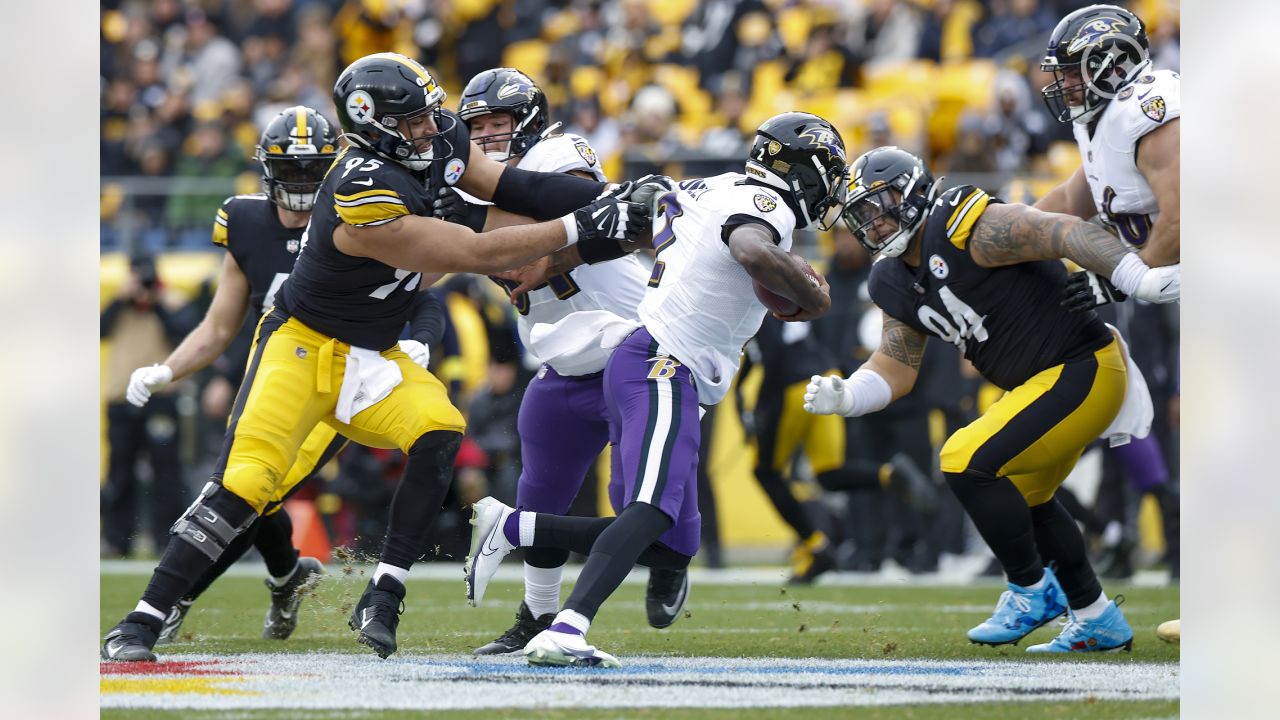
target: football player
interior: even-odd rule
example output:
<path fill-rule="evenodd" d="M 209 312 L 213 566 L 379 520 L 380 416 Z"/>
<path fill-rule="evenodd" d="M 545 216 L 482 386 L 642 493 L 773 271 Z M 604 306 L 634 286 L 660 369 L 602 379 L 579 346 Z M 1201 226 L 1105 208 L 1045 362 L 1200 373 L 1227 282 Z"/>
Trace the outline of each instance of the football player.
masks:
<path fill-rule="evenodd" d="M 205 318 L 161 364 L 134 370 L 127 396 L 136 407 L 146 405 L 152 391 L 210 365 L 229 345 L 245 325 L 251 331 L 292 268 L 323 177 L 337 154 L 338 138 L 330 123 L 314 109 L 298 106 L 285 109 L 267 124 L 255 154 L 263 169 L 263 193 L 229 197 L 216 214 L 211 241 L 227 251 L 215 295 Z M 280 511 L 283 501 L 339 452 L 347 441 L 329 426 L 321 423 L 307 436 L 285 478 L 262 514 L 169 611 L 159 635 L 159 642 L 173 641 L 196 598 L 251 547 L 258 549 L 271 576 L 266 582 L 271 593 L 271 604 L 264 621 L 263 638 L 286 640 L 297 626 L 297 610 L 305 593 L 297 591 L 324 570 L 317 558 L 301 557 L 292 544 L 292 525 L 288 513 Z M 444 323 L 443 310 L 430 294 L 419 294 L 412 339 L 399 341 L 400 348 L 426 369 L 430 347 L 439 342 Z"/>
<path fill-rule="evenodd" d="M 1089 564 L 1081 531 L 1054 494 L 1089 443 L 1112 429 L 1126 396 L 1127 356 L 1121 341 L 1092 311 L 1074 313 L 1059 304 L 1066 277 L 1063 257 L 1107 278 L 1127 293 L 1152 302 L 1172 302 L 1178 298 L 1179 267 L 1148 268 L 1128 246 L 1104 230 L 1075 218 L 1002 202 L 967 184 L 942 192 L 922 160 L 893 146 L 872 150 L 856 159 L 843 219 L 860 242 L 882 259 L 873 266 L 868 286 L 871 298 L 885 314 L 880 347 L 850 378 L 814 376 L 805 395 L 806 411 L 852 417 L 878 411 L 913 388 L 929 333 L 955 344 L 986 379 L 1007 392 L 980 417 L 951 436 L 941 449 L 941 471 L 1008 575 L 1009 586 L 991 618 L 968 631 L 971 642 L 995 645 L 1015 642 L 1067 611 L 1069 620 L 1055 640 L 1027 648 L 1031 652 L 1097 651 L 1131 647 L 1133 634 L 1115 602 L 1107 597 Z M 1146 391 L 1135 379 L 1133 391 Z"/>
<path fill-rule="evenodd" d="M 549 358 L 526 388 L 518 415 L 522 468 L 517 487 L 517 506 L 534 512 L 567 513 L 591 465 L 609 441 L 608 415 L 603 396 L 603 353 L 593 358 Z M 469 128 L 472 139 L 492 159 L 527 170 L 570 173 L 601 181 L 606 179 L 595 151 L 582 136 L 558 132 L 549 119 L 547 98 L 539 86 L 526 75 L 512 68 L 497 68 L 481 72 L 469 81 L 460 98 L 458 114 Z M 650 273 L 634 255 L 628 255 L 610 262 L 583 266 L 549 279 L 547 285 L 519 296 L 517 328 L 524 348 L 533 348 L 532 327 L 556 323 L 590 332 L 591 311 L 605 310 L 627 319 L 634 319 Z M 550 626 L 560 606 L 560 586 L 569 551 L 555 548 L 528 548 L 524 560 L 525 595 L 512 626 L 494 640 L 475 650 L 477 656 L 520 651 L 533 636 Z M 653 627 L 668 627 L 680 616 L 687 593 L 687 569 L 652 568 L 646 600 L 647 619 Z M 488 207 L 476 203 L 456 204 L 446 189 L 445 202 L 437 202 L 437 216 L 478 226 Z M 503 288 L 514 289 L 514 282 L 493 277 Z"/>
<path fill-rule="evenodd" d="M 1081 153 L 1082 167 L 1034 205 L 1043 211 L 1069 214 L 1088 219 L 1096 215 L 1125 241 L 1138 248 L 1139 257 L 1152 267 L 1180 262 L 1180 78 L 1177 72 L 1152 68 L 1146 26 L 1133 12 L 1113 5 L 1093 5 L 1064 16 L 1051 34 L 1041 69 L 1054 73 L 1056 81 L 1041 90 L 1047 106 L 1060 122 L 1071 123 Z M 1168 477 L 1157 437 L 1153 434 L 1116 449 L 1128 465 L 1157 480 Z M 1093 306 L 1124 299 L 1106 280 L 1086 271 L 1073 276 L 1069 284 L 1078 305 Z M 1177 518 L 1177 492 L 1163 481 L 1147 487 L 1158 500 L 1165 519 Z M 1168 536 L 1176 558 L 1177 533 L 1175 524 Z"/>
<path fill-rule="evenodd" d="M 620 200 L 626 188 L 611 196 L 605 184 L 563 174 L 533 173 L 495 163 L 470 141 L 458 116 L 444 109 L 445 93 L 421 64 L 397 53 L 380 53 L 361 58 L 341 72 L 333 94 L 342 129 L 349 142 L 325 175 L 292 272 L 277 291 L 275 307 L 259 321 L 253 353 L 228 428 L 221 482 L 211 482 L 171 530 L 172 538 L 137 608 L 106 636 L 101 654 L 108 660 L 154 660 L 152 651 L 164 614 L 267 508 L 309 432 L 320 421 L 365 446 L 402 449 L 408 461 L 391 505 L 381 560 L 349 621 L 359 640 L 385 658 L 396 650 L 395 635 L 409 567 L 419 558 L 448 486 L 465 422 L 437 379 L 417 365 L 396 345 L 425 273 L 429 285 L 444 272 L 499 272 L 575 243 L 592 262 L 622 256 L 621 241 L 634 241 L 649 230 L 646 208 Z M 514 213 L 558 220 L 480 233 L 431 217 L 431 200 L 441 183 L 453 185 Z"/>
<path fill-rule="evenodd" d="M 804 321 L 823 314 L 831 304 L 825 285 L 810 277 L 789 251 L 796 226 L 828 226 L 836 219 L 845 188 L 845 150 L 838 132 L 824 119 L 805 113 L 786 113 L 769 119 L 757 130 L 745 171 L 685 182 L 658 198 L 659 231 L 653 237 L 657 258 L 639 309 L 639 323 L 617 318 L 596 345 L 610 349 L 603 380 L 612 451 L 610 496 L 617 518 L 581 518 L 515 510 L 490 497 L 477 502 L 467 576 L 469 602 L 478 605 L 502 557 L 516 546 L 565 548 L 589 555 L 572 593 L 550 627 L 533 638 L 523 651 L 531 664 L 618 667 L 617 658 L 588 644 L 585 636 L 599 608 L 636 563 L 671 569 L 686 568 L 698 548 L 700 529 L 696 481 L 700 404 L 715 405 L 724 397 L 738 369 L 742 347 L 757 331 L 766 312 L 753 292 L 753 280 L 797 304 L 801 310 L 786 319 Z"/>

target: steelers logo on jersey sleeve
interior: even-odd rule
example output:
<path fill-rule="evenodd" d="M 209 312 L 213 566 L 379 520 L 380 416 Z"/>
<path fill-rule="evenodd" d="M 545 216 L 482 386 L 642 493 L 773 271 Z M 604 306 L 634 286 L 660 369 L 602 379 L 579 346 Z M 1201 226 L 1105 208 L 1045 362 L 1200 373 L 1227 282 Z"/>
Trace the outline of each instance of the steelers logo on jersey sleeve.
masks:
<path fill-rule="evenodd" d="M 756 194 L 754 197 L 754 203 L 758 210 L 762 212 L 772 212 L 776 207 L 776 201 L 772 198 L 764 194 Z"/>

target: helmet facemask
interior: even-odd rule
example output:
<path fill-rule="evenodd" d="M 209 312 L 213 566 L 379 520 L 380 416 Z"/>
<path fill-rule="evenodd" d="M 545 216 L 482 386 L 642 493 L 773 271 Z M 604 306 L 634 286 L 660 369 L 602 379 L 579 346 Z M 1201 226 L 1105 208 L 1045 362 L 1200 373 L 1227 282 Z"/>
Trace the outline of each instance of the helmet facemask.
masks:
<path fill-rule="evenodd" d="M 268 196 L 278 205 L 294 212 L 308 212 L 312 210 L 317 192 L 334 157 L 332 154 L 321 156 L 260 154 L 259 159 L 264 169 L 263 187 Z"/>
<path fill-rule="evenodd" d="M 539 115 L 539 108 L 534 107 L 523 119 L 518 121 L 514 113 L 499 110 L 483 115 L 472 115 L 465 120 L 470 129 L 473 122 L 490 114 L 507 116 L 511 122 L 511 131 L 479 136 L 473 135 L 471 139 L 485 152 L 486 156 L 498 162 L 505 163 L 514 158 L 523 157 L 542 136 L 528 132 L 529 126 L 534 124 Z M 507 146 L 502 150 L 488 150 L 489 146 L 501 145 L 505 141 Z"/>
<path fill-rule="evenodd" d="M 414 171 L 423 171 L 429 168 L 434 158 L 434 142 L 437 137 L 445 134 L 452 130 L 456 121 L 452 116 L 443 113 L 439 103 L 416 113 L 404 116 L 385 115 L 380 123 L 370 125 L 383 135 L 371 148 L 404 165 Z M 429 113 L 435 130 L 411 137 L 408 135 L 411 122 Z M 447 148 L 446 155 L 452 155 L 452 148 Z M 425 142 L 425 148 L 418 147 Z"/>
<path fill-rule="evenodd" d="M 1148 43 L 1142 23 L 1135 15 L 1119 7 L 1096 6 L 1080 10 L 1064 18 L 1055 29 L 1040 68 L 1054 75 L 1055 82 L 1043 87 L 1041 92 L 1049 110 L 1059 122 L 1087 123 L 1094 119 L 1112 99 L 1150 64 Z"/>
<path fill-rule="evenodd" d="M 878 254 L 885 257 L 898 257 L 907 249 L 913 236 L 924 221 L 926 209 L 932 201 L 937 182 L 927 190 L 922 186 L 923 175 L 917 170 L 910 175 L 902 174 L 890 181 L 870 188 L 855 190 L 845 203 L 841 215 L 847 227 L 857 240 L 873 255 Z M 884 228 L 885 222 L 896 222 L 896 229 Z"/>

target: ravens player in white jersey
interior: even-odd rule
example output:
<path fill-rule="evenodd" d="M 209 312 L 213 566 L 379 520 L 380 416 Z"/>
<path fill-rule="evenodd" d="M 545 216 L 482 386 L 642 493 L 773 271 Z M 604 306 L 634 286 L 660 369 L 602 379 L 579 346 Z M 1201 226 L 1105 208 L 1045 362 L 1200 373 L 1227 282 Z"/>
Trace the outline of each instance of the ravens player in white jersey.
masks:
<path fill-rule="evenodd" d="M 620 244 L 648 232 L 648 212 L 609 193 L 605 184 L 563 174 L 530 173 L 496 163 L 472 143 L 457 116 L 443 108 L 445 94 L 425 68 L 412 59 L 393 53 L 379 53 L 356 60 L 338 76 L 333 96 L 345 138 L 352 144 L 338 155 L 321 185 L 294 269 L 277 292 L 275 306 L 258 324 L 255 346 L 227 431 L 225 470 L 220 482 L 211 483 L 173 527 L 171 540 L 137 607 L 105 637 L 102 656 L 114 660 L 150 660 L 163 615 L 264 511 L 282 483 L 308 433 L 321 421 L 362 445 L 402 449 L 409 459 L 392 502 L 381 561 L 349 621 L 359 640 L 385 658 L 396 650 L 395 635 L 409 567 L 419 558 L 448 486 L 465 422 L 438 380 L 413 362 L 395 343 L 412 310 L 417 286 L 448 271 L 495 273 L 573 244 L 596 261 L 622 255 Z M 441 183 L 453 185 L 516 214 L 557 220 L 479 233 L 431 217 L 431 198 Z"/>
<path fill-rule="evenodd" d="M 947 481 L 1008 575 L 1009 586 L 992 617 L 968 632 L 971 642 L 995 645 L 1013 643 L 1067 611 L 1070 620 L 1055 640 L 1028 648 L 1031 652 L 1072 652 L 1130 648 L 1133 634 L 1115 602 L 1108 599 L 1089 564 L 1081 532 L 1054 494 L 1088 444 L 1101 435 L 1123 431 L 1113 425 L 1129 390 L 1145 393 L 1145 386 L 1128 377 L 1122 341 L 1092 311 L 1072 312 L 1059 304 L 1066 277 L 1063 257 L 1108 278 L 1135 296 L 1155 302 L 1176 301 L 1178 267 L 1148 268 L 1124 243 L 1100 228 L 1071 217 L 1004 203 L 967 184 L 942 192 L 922 161 L 901 149 L 882 146 L 856 159 L 844 218 L 851 231 L 879 260 L 873 267 L 868 286 L 871 298 L 885 314 L 880 347 L 850 378 L 814 376 L 805 395 L 806 411 L 854 417 L 877 411 L 912 390 L 929 334 L 957 345 L 980 373 L 1007 393 L 974 422 L 952 435 L 942 447 L 940 463 Z"/>
<path fill-rule="evenodd" d="M 490 497 L 477 502 L 468 568 L 468 600 L 478 606 L 502 557 L 516 546 L 561 548 L 589 554 L 572 593 L 550 626 L 530 640 L 523 651 L 531 664 L 618 667 L 617 658 L 587 643 L 585 636 L 600 607 L 637 563 L 670 570 L 686 568 L 699 546 L 700 528 L 696 474 L 700 437 L 700 406 L 720 403 L 738 370 L 743 345 L 755 335 L 767 311 L 752 290 L 754 281 L 794 302 L 801 310 L 785 319 L 798 321 L 824 314 L 831 304 L 826 285 L 810 277 L 789 250 L 796 227 L 828 226 L 837 218 L 847 170 L 843 141 L 831 123 L 809 113 L 791 112 L 770 118 L 758 129 L 743 172 L 682 181 L 676 189 L 659 195 L 654 247 L 658 255 L 636 321 L 603 312 L 585 347 L 609 350 L 603 377 L 603 398 L 612 449 L 610 496 L 617 518 L 578 518 L 511 508 Z M 571 331 L 565 345 L 575 345 L 584 333 Z"/>
<path fill-rule="evenodd" d="M 523 394 L 518 421 L 522 466 L 517 488 L 517 506 L 531 511 L 565 514 L 580 490 L 588 469 L 608 443 L 608 414 L 603 401 L 603 353 L 590 357 L 549 356 Z M 585 138 L 557 131 L 559 124 L 551 124 L 546 96 L 530 77 L 512 68 L 497 68 L 481 72 L 469 81 L 460 98 L 458 114 L 469 127 L 473 141 L 495 160 L 527 170 L 568 173 L 605 181 L 599 158 Z M 582 266 L 547 279 L 547 285 L 517 296 L 517 326 L 522 343 L 535 357 L 543 346 L 533 334 L 534 326 L 560 324 L 560 331 L 586 328 L 601 309 L 632 320 L 638 318 L 637 307 L 644 294 L 649 272 L 633 254 L 609 262 Z M 475 650 L 476 655 L 520 651 L 530 639 L 550 626 L 560 605 L 560 586 L 569 551 L 555 548 L 528 548 L 524 561 L 525 595 L 512 626 L 493 641 Z M 681 615 L 687 591 L 687 569 L 652 568 L 646 600 L 647 618 L 653 627 L 668 627 Z M 486 205 L 450 203 L 448 211 L 438 201 L 437 216 L 478 225 L 488 209 Z M 509 291 L 516 286 L 512 281 L 492 278 Z"/>
<path fill-rule="evenodd" d="M 1139 250 L 1138 256 L 1152 267 L 1180 262 L 1180 76 L 1175 72 L 1152 67 L 1145 24 L 1132 12 L 1114 5 L 1093 5 L 1064 16 L 1051 34 L 1041 68 L 1054 73 L 1057 80 L 1043 89 L 1044 100 L 1060 122 L 1070 122 L 1081 153 L 1082 168 L 1036 203 L 1038 209 L 1069 214 L 1088 219 L 1097 215 L 1110 229 Z M 1099 305 L 1125 298 L 1106 280 L 1088 272 L 1075 274 L 1070 283 L 1077 305 Z M 1166 518 L 1177 515 L 1177 495 L 1161 484 L 1155 492 Z M 1175 620 L 1164 625 L 1161 638 L 1180 636 L 1180 622 Z M 1138 442 L 1157 444 L 1155 435 Z"/>
<path fill-rule="evenodd" d="M 275 293 L 291 271 L 323 176 L 337 155 L 338 137 L 330 123 L 316 110 L 298 105 L 284 110 L 266 125 L 255 155 L 263 167 L 263 193 L 229 197 L 215 215 L 211 242 L 227 251 L 214 298 L 203 321 L 162 363 L 134 371 L 127 396 L 134 405 L 143 406 L 154 390 L 210 365 L 241 332 L 252 332 L 264 310 L 273 306 Z M 298 607 L 305 595 L 297 590 L 324 570 L 318 559 L 300 556 L 292 543 L 292 525 L 288 513 L 281 511 L 282 502 L 339 452 L 348 440 L 323 423 L 309 434 L 284 480 L 261 517 L 229 547 L 216 564 L 169 610 L 158 641 L 173 641 L 196 598 L 251 547 L 259 550 L 270 575 L 271 605 L 264 620 L 263 638 L 287 639 L 296 627 Z M 400 340 L 400 347 L 425 368 L 431 346 L 438 344 L 444 323 L 443 310 L 431 295 L 422 292 L 414 314 L 414 339 Z"/>

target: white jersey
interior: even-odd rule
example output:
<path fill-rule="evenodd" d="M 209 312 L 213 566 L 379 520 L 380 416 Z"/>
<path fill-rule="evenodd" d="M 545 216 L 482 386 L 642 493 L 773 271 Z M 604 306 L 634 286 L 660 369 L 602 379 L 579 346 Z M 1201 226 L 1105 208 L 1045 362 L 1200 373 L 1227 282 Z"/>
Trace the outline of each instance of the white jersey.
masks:
<path fill-rule="evenodd" d="M 634 320 L 638 318 L 636 308 L 644 294 L 650 272 L 634 254 L 608 262 L 577 267 L 568 273 L 552 278 L 547 286 L 529 293 L 518 307 L 518 332 L 526 349 L 531 348 L 530 332 L 535 324 L 553 324 L 578 311 L 591 310 L 605 310 L 625 319 Z M 524 170 L 547 172 L 568 172 L 578 170 L 592 172 L 598 181 L 606 181 L 597 156 L 586 140 L 576 135 L 566 133 L 546 138 L 535 144 L 520 161 L 517 167 Z M 558 373 L 565 375 L 576 374 L 570 367 L 557 367 L 556 362 L 549 362 Z M 575 321 L 569 320 L 565 325 L 571 325 Z"/>
<path fill-rule="evenodd" d="M 1073 123 L 1073 129 L 1080 151 L 1084 169 L 1099 215 L 1127 241 L 1137 246 L 1144 244 L 1159 213 L 1156 197 L 1136 164 L 1138 142 L 1146 134 L 1181 115 L 1179 74 L 1166 70 L 1146 72 L 1122 91 L 1102 110 L 1091 138 L 1086 123 Z"/>
<path fill-rule="evenodd" d="M 701 180 L 681 181 L 677 191 L 662 196 L 659 206 L 660 221 L 655 221 L 654 244 L 658 254 L 651 285 L 639 307 L 640 320 L 665 351 L 689 367 L 698 384 L 700 404 L 720 403 L 739 367 L 742 348 L 759 330 L 766 311 L 754 294 L 751 277 L 732 256 L 725 239 L 726 229 L 748 222 L 759 222 L 772 229 L 780 248 L 789 251 L 797 219 L 776 190 L 747 183 L 745 174 L 729 173 Z"/>

